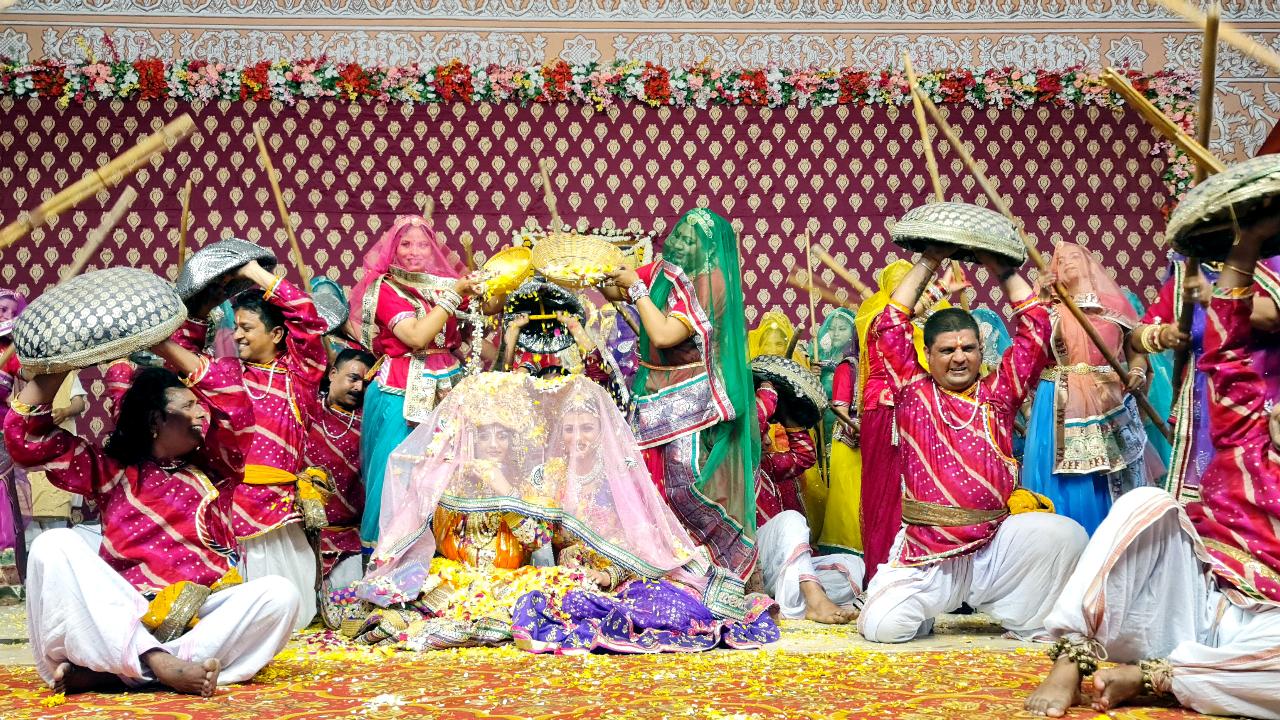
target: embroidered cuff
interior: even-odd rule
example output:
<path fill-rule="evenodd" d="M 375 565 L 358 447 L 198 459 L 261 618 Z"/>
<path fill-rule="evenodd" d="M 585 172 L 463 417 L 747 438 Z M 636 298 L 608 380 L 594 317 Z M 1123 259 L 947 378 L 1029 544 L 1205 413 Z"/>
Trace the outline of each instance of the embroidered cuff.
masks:
<path fill-rule="evenodd" d="M 1250 298 L 1255 294 L 1252 287 L 1241 287 L 1221 288 L 1215 287 L 1212 294 L 1212 299 L 1239 300 Z"/>
<path fill-rule="evenodd" d="M 892 299 L 888 302 L 886 307 L 896 309 L 906 315 L 911 315 L 912 313 L 911 309 L 904 305 Z"/>
<path fill-rule="evenodd" d="M 27 417 L 41 415 L 50 415 L 52 411 L 52 403 L 30 405 L 20 400 L 15 396 L 10 399 L 10 407 L 16 413 L 22 416 Z"/>
<path fill-rule="evenodd" d="M 669 313 L 669 317 L 675 318 L 684 324 L 692 334 L 696 333 L 692 321 L 682 312 L 674 311 Z"/>
<path fill-rule="evenodd" d="M 415 313 L 412 311 L 403 311 L 393 316 L 389 321 L 387 325 L 388 329 L 392 329 L 399 323 L 405 320 L 411 319 L 415 317 Z"/>
<path fill-rule="evenodd" d="M 1013 305 L 1013 313 L 1015 316 L 1035 306 L 1043 306 L 1040 300 L 1034 296 L 1032 296 L 1023 301 Z"/>

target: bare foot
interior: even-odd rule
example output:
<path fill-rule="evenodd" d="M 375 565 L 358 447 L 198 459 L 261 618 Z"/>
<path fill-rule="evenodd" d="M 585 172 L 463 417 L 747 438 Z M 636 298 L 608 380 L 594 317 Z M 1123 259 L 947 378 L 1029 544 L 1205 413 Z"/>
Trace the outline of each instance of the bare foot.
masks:
<path fill-rule="evenodd" d="M 1118 666 L 1097 672 L 1094 676 L 1094 686 L 1098 694 L 1092 706 L 1097 712 L 1106 712 L 1119 706 L 1139 695 L 1142 689 L 1142 672 L 1137 665 L 1118 665 Z"/>
<path fill-rule="evenodd" d="M 154 650 L 144 654 L 143 658 L 160 683 L 180 693 L 211 697 L 216 690 L 220 663 L 215 659 L 208 659 L 200 663 L 182 660 L 162 650 Z"/>
<path fill-rule="evenodd" d="M 806 607 L 805 614 L 805 619 L 826 624 L 847 624 L 856 618 L 856 612 L 852 610 L 845 610 L 832 602 L 819 583 L 812 581 L 802 581 L 800 584 Z"/>
<path fill-rule="evenodd" d="M 1082 698 L 1079 691 L 1081 678 L 1077 664 L 1065 655 L 1058 658 L 1050 672 L 1040 685 L 1027 699 L 1024 705 L 1025 709 L 1032 714 L 1050 717 L 1063 717 L 1070 707 L 1080 702 Z"/>
<path fill-rule="evenodd" d="M 68 695 L 96 691 L 112 691 L 124 689 L 124 685 L 117 676 L 109 673 L 94 671 L 73 664 L 69 662 L 63 662 L 54 671 L 51 687 L 55 693 L 63 693 Z"/>

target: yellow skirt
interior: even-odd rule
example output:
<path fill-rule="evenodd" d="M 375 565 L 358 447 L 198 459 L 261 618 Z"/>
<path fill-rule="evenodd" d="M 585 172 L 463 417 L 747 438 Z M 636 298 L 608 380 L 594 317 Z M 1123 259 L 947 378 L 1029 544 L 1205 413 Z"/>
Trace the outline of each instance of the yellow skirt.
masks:
<path fill-rule="evenodd" d="M 821 463 L 807 470 L 803 477 L 801 490 L 805 511 L 811 534 L 810 542 L 815 542 L 820 537 L 824 522 L 828 499 L 828 483 L 821 470 Z"/>
<path fill-rule="evenodd" d="M 834 440 L 829 458 L 830 487 L 819 545 L 825 548 L 836 548 L 861 553 L 863 548 L 860 523 L 860 503 L 862 459 L 860 450 L 852 449 L 842 442 Z"/>

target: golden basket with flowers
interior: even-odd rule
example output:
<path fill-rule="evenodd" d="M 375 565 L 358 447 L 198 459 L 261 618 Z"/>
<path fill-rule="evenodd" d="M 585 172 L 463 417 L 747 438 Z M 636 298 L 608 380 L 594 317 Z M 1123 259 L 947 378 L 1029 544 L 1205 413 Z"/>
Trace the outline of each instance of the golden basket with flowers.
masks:
<path fill-rule="evenodd" d="M 622 250 L 606 238 L 595 235 L 583 235 L 567 233 L 553 233 L 536 243 L 532 251 L 532 263 L 534 268 L 552 282 L 571 289 L 582 289 L 598 285 L 604 281 L 609 273 L 627 267 Z"/>
<path fill-rule="evenodd" d="M 505 248 L 485 262 L 481 269 L 482 291 L 486 297 L 505 296 L 516 289 L 532 276 L 533 271 L 532 254 L 528 248 L 521 246 Z"/>

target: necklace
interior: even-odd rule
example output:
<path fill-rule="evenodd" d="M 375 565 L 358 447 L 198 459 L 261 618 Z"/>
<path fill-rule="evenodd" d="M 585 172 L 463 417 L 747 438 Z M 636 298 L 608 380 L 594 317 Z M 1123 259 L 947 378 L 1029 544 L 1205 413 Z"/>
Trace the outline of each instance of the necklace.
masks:
<path fill-rule="evenodd" d="M 270 366 L 262 366 L 268 371 L 269 377 L 266 389 L 261 396 L 254 395 L 246 382 L 245 386 L 246 392 L 252 400 L 263 400 L 271 394 L 274 378 L 278 365 L 278 360 L 273 360 Z"/>
<path fill-rule="evenodd" d="M 348 420 L 346 426 L 341 432 L 334 434 L 330 431 L 325 420 L 322 418 L 320 422 L 321 427 L 327 437 L 333 440 L 337 440 L 347 435 L 353 426 L 356 415 L 353 413 L 348 413 Z M 336 411 L 331 405 L 328 409 L 332 412 Z"/>
<path fill-rule="evenodd" d="M 975 396 L 973 401 L 973 411 L 970 417 L 965 421 L 957 425 L 953 423 L 943 408 L 936 383 L 932 385 L 933 398 L 936 410 L 943 421 L 951 430 L 960 430 L 965 429 L 972 425 L 977 418 L 981 410 L 981 403 L 980 396 L 981 387 L 980 383 L 975 391 Z"/>

